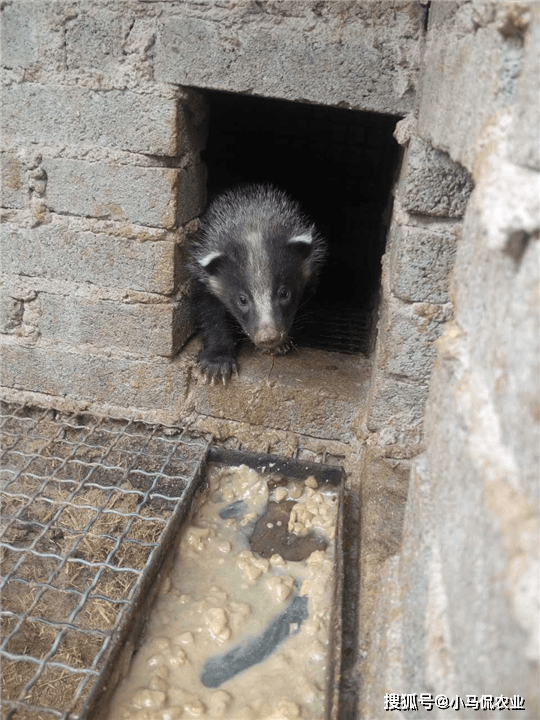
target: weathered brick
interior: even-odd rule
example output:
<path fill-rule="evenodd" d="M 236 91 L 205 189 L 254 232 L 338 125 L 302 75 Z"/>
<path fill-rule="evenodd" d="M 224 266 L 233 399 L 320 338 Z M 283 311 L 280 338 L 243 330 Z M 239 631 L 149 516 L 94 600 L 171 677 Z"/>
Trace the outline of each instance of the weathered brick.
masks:
<path fill-rule="evenodd" d="M 0 185 L 1 195 L 1 206 L 7 208 L 14 208 L 18 209 L 25 206 L 28 195 L 28 188 L 25 179 L 25 170 L 20 161 L 19 157 L 16 153 L 8 152 L 0 153 L 0 171 L 1 181 Z"/>
<path fill-rule="evenodd" d="M 4 144 L 9 147 L 20 143 L 39 142 L 56 143 L 64 145 L 118 148 L 133 152 L 160 155 L 174 155 L 178 152 L 177 119 L 177 100 L 113 90 L 106 92 L 62 85 L 42 85 L 35 82 L 9 85 L 3 89 L 1 127 Z"/>
<path fill-rule="evenodd" d="M 404 163 L 405 171 L 400 192 L 403 204 L 412 213 L 431 216 L 459 218 L 463 216 L 474 184 L 468 171 L 449 157 L 446 153 L 436 149 L 416 137 L 411 141 L 407 150 Z"/>
<path fill-rule="evenodd" d="M 308 100 L 331 105 L 342 103 L 354 108 L 394 114 L 406 114 L 412 107 L 413 95 L 406 91 L 415 74 L 414 60 L 402 61 L 397 81 L 395 44 L 401 44 L 403 54 L 414 58 L 422 35 L 423 9 L 416 3 L 356 3 L 346 9 L 339 3 L 324 3 L 324 22 L 318 22 L 309 3 L 296 3 L 290 13 L 281 13 L 278 22 L 276 8 L 265 9 L 245 3 L 224 6 L 216 1 L 195 7 L 181 2 L 174 6 L 174 16 L 162 17 L 156 36 L 155 75 L 158 80 L 177 84 L 241 92 L 256 87 L 257 94 L 293 100 Z"/>
<path fill-rule="evenodd" d="M 47 173 L 46 203 L 50 209 L 58 212 L 84 216 L 128 221 L 154 227 L 172 228 L 177 223 L 187 222 L 197 216 L 201 202 L 201 185 L 197 167 L 180 170 L 158 167 L 126 166 L 58 158 L 43 160 L 42 165 Z"/>
<path fill-rule="evenodd" d="M 401 225 L 396 231 L 389 257 L 389 270 L 390 290 L 398 297 L 409 302 L 446 303 L 450 301 L 449 292 L 451 274 L 455 258 L 456 248 L 456 235 L 450 232 L 434 231 Z"/>
<path fill-rule="evenodd" d="M 1 10 L 0 36 L 2 47 L 1 59 L 3 67 L 22 67 L 27 68 L 36 63 L 38 52 L 37 34 L 39 26 L 38 16 L 35 12 L 37 3 L 25 2 L 19 2 L 15 4 L 5 5 Z"/>
<path fill-rule="evenodd" d="M 170 294 L 175 290 L 176 259 L 177 247 L 174 242 L 160 241 L 143 243 L 106 234 L 83 231 L 66 223 L 61 219 L 55 218 L 54 222 L 31 229 L 18 227 L 10 223 L 2 224 L 2 262 L 3 272 L 19 275 L 64 279 L 77 282 L 88 282 L 103 287 L 124 288 L 162 294 Z"/>
<path fill-rule="evenodd" d="M 437 305 L 426 303 L 405 303 L 391 297 L 383 305 L 380 322 L 376 361 L 377 369 L 391 375 L 409 380 L 427 382 L 436 352 L 433 342 L 442 332 L 442 323 L 452 318 L 452 305 Z"/>
<path fill-rule="evenodd" d="M 108 11 L 113 9 L 110 5 L 107 9 L 103 8 L 97 17 L 87 13 L 74 18 L 69 24 L 66 30 L 66 58 L 67 66 L 71 69 L 97 69 L 107 72 L 125 55 L 123 45 L 133 23 L 133 19 L 129 14 L 123 17 L 118 13 Z"/>
<path fill-rule="evenodd" d="M 181 408 L 186 391 L 188 375 L 181 363 L 135 360 L 110 356 L 105 357 L 88 353 L 74 353 L 48 346 L 26 347 L 14 341 L 5 341 L 2 345 L 2 385 L 14 389 L 39 392 L 58 397 L 66 396 L 82 401 L 116 405 L 124 408 L 135 407 L 142 410 L 174 411 Z"/>
<path fill-rule="evenodd" d="M 99 347 L 124 350 L 144 354 L 171 356 L 179 345 L 186 340 L 191 332 L 190 325 L 176 328 L 184 336 L 180 338 L 174 337 L 173 317 L 178 310 L 176 303 L 165 303 L 135 304 L 76 297 L 70 297 L 40 293 L 36 301 L 39 315 L 37 325 L 42 338 L 46 340 L 56 340 L 72 344 L 88 343 Z M 184 318 L 187 314 L 187 308 L 184 308 Z"/>
<path fill-rule="evenodd" d="M 379 432 L 381 445 L 400 446 L 414 452 L 414 447 L 420 443 L 422 438 L 423 414 L 428 390 L 428 386 L 424 384 L 413 384 L 396 379 L 379 372 L 375 374 L 371 381 L 367 421 L 368 429 L 372 432 Z"/>

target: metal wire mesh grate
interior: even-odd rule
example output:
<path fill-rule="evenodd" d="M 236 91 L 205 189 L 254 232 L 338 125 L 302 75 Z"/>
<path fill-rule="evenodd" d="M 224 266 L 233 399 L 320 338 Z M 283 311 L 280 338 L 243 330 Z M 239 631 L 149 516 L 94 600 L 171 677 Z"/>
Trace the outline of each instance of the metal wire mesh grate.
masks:
<path fill-rule="evenodd" d="M 333 304 L 331 308 L 317 305 L 313 302 L 296 321 L 292 335 L 294 342 L 297 346 L 352 355 L 369 353 L 373 316 L 373 309 L 364 310 L 351 306 Z"/>
<path fill-rule="evenodd" d="M 1 570 L 2 676 L 2 720 L 74 720 L 85 717 L 90 695 L 122 638 L 122 629 L 147 587 L 152 568 L 157 567 L 190 502 L 209 444 L 203 439 L 190 437 L 179 428 L 150 427 L 128 420 L 118 421 L 87 416 L 59 416 L 55 411 L 3 404 L 0 409 L 2 506 L 0 533 Z"/>

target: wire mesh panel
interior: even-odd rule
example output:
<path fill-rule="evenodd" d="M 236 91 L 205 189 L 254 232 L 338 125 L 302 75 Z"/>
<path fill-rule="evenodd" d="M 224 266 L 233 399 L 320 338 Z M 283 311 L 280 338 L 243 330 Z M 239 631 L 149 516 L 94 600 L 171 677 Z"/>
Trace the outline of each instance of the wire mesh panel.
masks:
<path fill-rule="evenodd" d="M 160 566 L 172 538 L 187 513 L 208 447 L 204 439 L 190 437 L 179 428 L 150 427 L 128 420 L 118 421 L 87 416 L 60 416 L 54 411 L 2 404 L 0 413 L 2 502 L 0 536 L 1 567 L 2 679 L 2 720 L 74 720 L 85 717 L 90 698 L 98 680 L 125 639 L 127 623 Z"/>
<path fill-rule="evenodd" d="M 370 350 L 371 334 L 374 314 L 372 309 L 364 310 L 348 305 L 332 303 L 331 308 L 318 305 L 313 301 L 304 312 L 301 311 L 293 329 L 292 337 L 295 344 L 299 346 L 351 355 L 368 354 Z"/>

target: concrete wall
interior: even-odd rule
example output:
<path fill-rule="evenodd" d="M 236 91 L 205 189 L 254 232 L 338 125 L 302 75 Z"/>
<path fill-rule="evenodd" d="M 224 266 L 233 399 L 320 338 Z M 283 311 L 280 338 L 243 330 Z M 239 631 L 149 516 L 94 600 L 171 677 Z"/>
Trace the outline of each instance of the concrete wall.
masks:
<path fill-rule="evenodd" d="M 395 114 L 405 114 L 413 107 L 415 79 L 422 54 L 424 10 L 420 3 L 280 2 L 116 2 L 106 8 L 97 0 L 48 1 L 17 0 L 2 4 L 2 238 L 2 340 L 5 356 L 2 385 L 21 393 L 41 393 L 41 400 L 66 398 L 88 406 L 152 414 L 170 422 L 209 405 L 190 369 L 195 351 L 181 357 L 176 355 L 193 331 L 188 315 L 185 258 L 186 236 L 197 227 L 196 218 L 205 205 L 206 170 L 199 156 L 207 137 L 208 109 L 202 94 L 185 86 L 226 90 Z M 293 402 L 290 415 L 279 427 L 300 427 Z M 230 418 L 228 404 L 217 413 Z"/>
<path fill-rule="evenodd" d="M 199 154 L 205 145 L 208 121 L 207 106 L 199 93 L 154 81 L 153 48 L 155 18 L 138 3 L 120 3 L 109 13 L 99 3 L 47 2 L 40 3 L 21 1 L 2 6 L 2 223 L 2 290 L 3 386 L 54 397 L 143 408 L 171 408 L 185 392 L 186 379 L 167 383 L 171 360 L 193 331 L 187 308 L 186 236 L 206 202 L 206 171 Z"/>
<path fill-rule="evenodd" d="M 382 440 L 367 455 L 363 497 L 365 551 L 362 573 L 367 584 L 361 616 L 361 717 L 382 717 L 385 693 L 465 695 L 522 696 L 526 703 L 520 717 L 539 718 L 539 484 L 539 269 L 540 171 L 539 152 L 539 56 L 540 8 L 538 4 L 432 2 L 424 59 L 415 112 L 404 126 L 409 158 L 397 196 L 396 219 L 407 212 L 399 238 L 393 237 L 385 260 L 384 301 L 376 367 L 371 388 L 371 425 Z M 417 175 L 425 150 L 432 156 L 428 166 L 437 173 L 433 160 L 445 153 L 445 165 L 452 161 L 469 170 L 475 183 L 461 227 L 453 221 L 452 203 L 444 203 L 446 219 L 421 220 L 416 214 L 429 215 L 406 186 L 409 173 Z M 415 300 L 426 302 L 425 292 L 431 301 L 422 332 L 433 335 L 433 322 L 444 321 L 428 354 L 436 359 L 431 379 L 424 363 L 413 360 L 422 340 L 411 344 L 414 328 L 403 334 L 402 325 L 415 317 Z M 454 274 L 433 290 L 430 279 L 417 283 L 419 267 L 433 262 L 434 278 L 455 254 Z M 383 455 L 403 455 L 399 443 L 404 441 L 413 456 L 411 475 L 399 482 L 398 465 Z M 394 713 L 399 717 L 446 717 L 453 709 L 428 709 L 420 704 L 418 709 Z M 454 714 L 466 718 L 512 714 L 512 710 L 474 709 L 474 704 Z M 423 438 L 418 430 L 422 418 L 416 398 L 427 400 Z M 391 464 L 394 469 L 390 482 L 383 479 Z M 435 236 L 444 251 L 433 253 Z M 412 303 L 404 319 L 403 301 Z M 377 493 L 386 499 L 377 505 Z M 388 371 L 402 374 L 390 379 Z"/>

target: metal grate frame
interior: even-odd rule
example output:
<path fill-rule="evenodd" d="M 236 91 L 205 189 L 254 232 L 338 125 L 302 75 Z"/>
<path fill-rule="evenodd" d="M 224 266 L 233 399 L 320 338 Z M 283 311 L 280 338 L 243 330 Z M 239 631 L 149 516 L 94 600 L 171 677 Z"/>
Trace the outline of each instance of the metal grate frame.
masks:
<path fill-rule="evenodd" d="M 209 444 L 205 439 L 190 436 L 180 428 L 149 427 L 131 420 L 120 421 L 86 416 L 63 416 L 54 411 L 2 404 L 0 413 L 2 505 L 0 535 L 2 567 L 0 579 L 2 638 L 0 649 L 2 664 L 2 720 L 84 720 L 104 692 L 103 682 L 113 686 L 122 647 L 142 613 L 135 612 L 150 596 L 168 546 L 187 514 L 198 485 Z"/>

